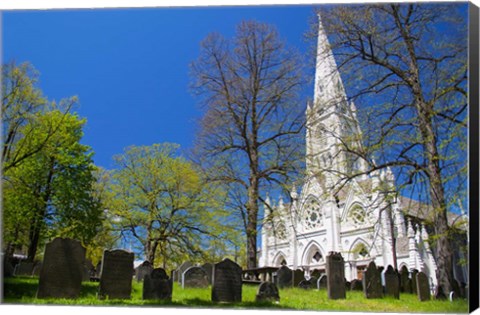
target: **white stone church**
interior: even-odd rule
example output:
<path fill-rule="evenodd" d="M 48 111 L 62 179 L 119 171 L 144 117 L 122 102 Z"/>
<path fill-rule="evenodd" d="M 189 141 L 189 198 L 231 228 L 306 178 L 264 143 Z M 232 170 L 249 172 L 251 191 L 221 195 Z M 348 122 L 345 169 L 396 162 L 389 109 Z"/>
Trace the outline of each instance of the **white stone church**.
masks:
<path fill-rule="evenodd" d="M 361 278 L 362 272 L 372 260 L 379 266 L 395 265 L 392 247 L 392 234 L 396 239 L 396 255 L 398 270 L 405 266 L 411 271 L 415 269 L 425 272 L 430 279 L 431 285 L 437 285 L 435 273 L 436 265 L 430 248 L 427 242 L 428 233 L 421 220 L 428 215 L 428 207 L 405 197 L 387 202 L 384 197 L 385 187 L 394 188 L 394 176 L 390 170 L 377 172 L 373 174 L 356 177 L 337 192 L 332 188 L 341 175 L 366 170 L 366 165 L 361 161 L 356 161 L 348 157 L 340 148 L 340 140 L 360 145 L 359 137 L 361 133 L 356 116 L 356 109 L 353 103 L 348 104 L 345 90 L 325 33 L 320 21 L 319 25 L 316 68 L 313 105 L 308 103 L 306 113 L 307 120 L 306 143 L 306 177 L 300 193 L 293 187 L 291 194 L 291 203 L 284 203 L 281 198 L 276 203 L 268 197 L 266 202 L 271 206 L 265 208 L 265 219 L 261 234 L 262 242 L 259 263 L 259 267 L 286 265 L 293 269 L 303 269 L 308 274 L 316 269 L 324 273 L 327 254 L 332 251 L 341 253 L 345 261 L 345 276 L 348 281 Z M 387 215 L 390 210 L 391 216 Z"/>

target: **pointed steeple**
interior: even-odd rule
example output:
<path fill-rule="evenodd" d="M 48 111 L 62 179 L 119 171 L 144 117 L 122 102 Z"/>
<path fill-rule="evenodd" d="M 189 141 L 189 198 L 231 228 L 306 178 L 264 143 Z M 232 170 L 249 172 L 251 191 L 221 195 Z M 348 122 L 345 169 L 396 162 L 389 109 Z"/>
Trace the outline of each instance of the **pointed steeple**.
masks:
<path fill-rule="evenodd" d="M 338 102 L 340 98 L 343 98 L 345 94 L 341 78 L 325 31 L 322 23 L 320 14 L 318 14 L 318 22 L 319 26 L 318 33 L 315 80 L 314 97 L 314 106 L 318 106 L 323 107 L 328 106 L 330 102 L 335 100 Z"/>

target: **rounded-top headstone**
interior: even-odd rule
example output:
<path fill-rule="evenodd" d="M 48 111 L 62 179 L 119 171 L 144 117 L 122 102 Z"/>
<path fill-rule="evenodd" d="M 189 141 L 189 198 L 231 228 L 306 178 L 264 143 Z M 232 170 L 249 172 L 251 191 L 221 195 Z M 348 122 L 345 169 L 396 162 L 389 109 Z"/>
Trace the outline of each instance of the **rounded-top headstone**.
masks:
<path fill-rule="evenodd" d="M 143 289 L 143 293 L 142 298 L 145 300 L 167 300 L 171 301 L 172 297 L 173 282 L 172 279 L 169 279 L 165 270 L 161 268 L 154 268 L 152 272 L 144 277 Z"/>
<path fill-rule="evenodd" d="M 211 297 L 212 301 L 217 302 L 241 302 L 242 298 L 242 270 L 240 266 L 234 262 L 227 258 L 220 262 L 214 265 L 213 276 L 212 293 Z"/>
<path fill-rule="evenodd" d="M 284 265 L 277 270 L 276 274 L 277 274 L 276 278 L 277 283 L 276 283 L 279 288 L 290 287 L 293 285 L 293 272 L 291 269 Z"/>
<path fill-rule="evenodd" d="M 373 261 L 369 263 L 367 269 L 363 273 L 363 289 L 365 297 L 368 299 L 383 298 L 383 288 L 381 282 L 381 277 L 379 272 L 374 262 Z"/>
<path fill-rule="evenodd" d="M 277 287 L 274 283 L 270 282 L 263 282 L 259 285 L 256 296 L 256 300 L 257 302 L 270 301 L 274 301 L 278 302 L 280 300 L 278 288 Z"/>
<path fill-rule="evenodd" d="M 182 280 L 182 288 L 188 287 L 199 288 L 204 288 L 208 286 L 209 284 L 208 277 L 206 272 L 203 268 L 194 266 L 193 266 L 189 268 L 183 273 Z"/>

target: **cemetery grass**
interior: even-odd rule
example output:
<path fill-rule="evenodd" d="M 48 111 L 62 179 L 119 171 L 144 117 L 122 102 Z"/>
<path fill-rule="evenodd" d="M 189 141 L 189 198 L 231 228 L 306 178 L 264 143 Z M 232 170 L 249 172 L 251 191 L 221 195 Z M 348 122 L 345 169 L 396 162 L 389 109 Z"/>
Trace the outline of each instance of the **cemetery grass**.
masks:
<path fill-rule="evenodd" d="M 280 303 L 255 302 L 257 286 L 243 285 L 242 302 L 227 304 L 211 302 L 211 288 L 199 289 L 183 289 L 175 282 L 171 302 L 161 301 L 150 301 L 142 300 L 142 283 L 132 281 L 132 294 L 130 300 L 101 300 L 97 299 L 98 283 L 90 282 L 83 282 L 79 299 L 39 299 L 35 298 L 38 285 L 38 278 L 22 277 L 4 279 L 4 293 L 3 304 L 40 304 L 110 306 L 137 306 L 154 307 L 228 308 L 257 309 L 298 310 L 337 311 L 381 312 L 438 313 L 468 313 L 468 300 L 444 301 L 432 301 L 420 302 L 414 294 L 401 294 L 399 301 L 393 298 L 375 299 L 365 299 L 362 292 L 356 291 L 347 291 L 347 298 L 343 300 L 328 300 L 326 290 L 305 290 L 297 288 L 280 289 Z"/>

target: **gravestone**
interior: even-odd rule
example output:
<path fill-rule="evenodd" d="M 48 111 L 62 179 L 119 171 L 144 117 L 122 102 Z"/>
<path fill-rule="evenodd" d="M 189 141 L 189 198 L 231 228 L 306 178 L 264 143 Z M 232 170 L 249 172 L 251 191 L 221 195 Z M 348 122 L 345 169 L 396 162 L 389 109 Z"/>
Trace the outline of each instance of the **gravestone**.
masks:
<path fill-rule="evenodd" d="M 42 262 L 38 262 L 36 263 L 35 263 L 33 268 L 32 275 L 33 276 L 39 277 L 40 273 L 43 263 Z"/>
<path fill-rule="evenodd" d="M 270 302 L 272 301 L 279 302 L 280 298 L 279 296 L 279 292 L 277 287 L 274 283 L 270 282 L 262 282 L 259 286 L 257 291 L 256 298 L 256 302 L 262 302 L 266 301 Z"/>
<path fill-rule="evenodd" d="M 355 279 L 351 281 L 351 283 L 350 287 L 351 291 L 363 291 L 363 286 L 362 281 L 358 279 Z"/>
<path fill-rule="evenodd" d="M 176 270 L 177 270 L 177 280 L 181 285 L 182 281 L 182 277 L 184 272 L 189 268 L 193 266 L 193 263 L 189 261 L 185 261 L 187 262 L 183 262 Z"/>
<path fill-rule="evenodd" d="M 369 263 L 367 269 L 363 273 L 363 289 L 365 297 L 368 299 L 383 298 L 383 288 L 381 282 L 381 277 L 379 272 L 374 262 L 373 261 Z"/>
<path fill-rule="evenodd" d="M 310 274 L 311 277 L 314 277 L 318 279 L 322 274 L 322 272 L 320 270 L 316 269 L 314 269 Z"/>
<path fill-rule="evenodd" d="M 30 262 L 21 261 L 15 266 L 14 271 L 14 275 L 17 276 L 32 276 L 33 271 L 34 267 L 34 263 Z"/>
<path fill-rule="evenodd" d="M 143 280 L 145 276 L 150 274 L 153 270 L 154 269 L 152 264 L 148 261 L 144 261 L 143 263 L 136 268 L 135 269 L 135 277 L 137 282 L 143 281 Z"/>
<path fill-rule="evenodd" d="M 312 284 L 314 288 L 317 288 L 318 278 L 314 276 L 311 276 L 309 280 Z"/>
<path fill-rule="evenodd" d="M 5 256 L 4 255 L 3 273 L 3 274 L 5 278 L 9 277 L 13 277 L 14 271 L 14 269 L 11 263 L 10 259 L 9 259 Z"/>
<path fill-rule="evenodd" d="M 327 279 L 328 279 L 327 275 L 323 274 L 325 275 L 320 276 L 320 277 L 317 281 L 317 289 L 327 289 Z"/>
<path fill-rule="evenodd" d="M 345 268 L 344 264 L 344 260 L 340 253 L 334 252 L 330 252 L 326 259 L 327 285 L 327 295 L 329 299 L 346 299 L 345 281 L 345 277 L 344 272 Z"/>
<path fill-rule="evenodd" d="M 242 270 L 240 266 L 234 262 L 227 258 L 220 262 L 214 265 L 213 274 L 213 278 L 212 291 L 211 298 L 213 302 L 241 302 L 242 298 Z"/>
<path fill-rule="evenodd" d="M 86 249 L 82 246 L 80 242 L 72 239 L 64 238 L 55 238 L 52 242 L 48 243 L 45 248 L 43 264 L 40 272 L 37 298 L 76 298 L 80 295 L 82 276 L 82 270 L 85 258 Z"/>
<path fill-rule="evenodd" d="M 105 250 L 102 259 L 102 266 L 100 279 L 99 292 L 98 296 L 102 299 L 106 298 L 113 299 L 130 299 L 132 286 L 132 274 L 134 257 L 134 253 L 123 250 Z"/>
<path fill-rule="evenodd" d="M 399 296 L 400 290 L 400 285 L 398 275 L 391 265 L 389 265 L 385 271 L 384 270 L 383 274 L 385 285 L 385 296 L 389 296 L 394 298 L 399 299 L 400 295 Z"/>
<path fill-rule="evenodd" d="M 209 263 L 206 263 L 202 265 L 201 268 L 204 269 L 207 275 L 208 282 L 211 286 L 212 282 L 213 274 L 213 264 Z"/>
<path fill-rule="evenodd" d="M 403 266 L 400 271 L 400 291 L 406 293 L 412 293 L 411 282 L 410 278 L 409 277 L 409 272 L 406 266 Z"/>
<path fill-rule="evenodd" d="M 292 284 L 295 288 L 296 287 L 300 284 L 299 283 L 305 280 L 304 271 L 301 270 L 301 269 L 297 269 L 293 271 L 293 277 Z"/>
<path fill-rule="evenodd" d="M 303 280 L 299 283 L 297 287 L 301 288 L 302 289 L 311 289 L 315 287 L 314 281 L 313 283 L 311 280 L 311 279 L 307 280 Z"/>
<path fill-rule="evenodd" d="M 416 283 L 417 287 L 416 290 L 418 298 L 421 301 L 426 301 L 430 300 L 430 287 L 429 283 L 428 278 L 425 273 L 421 272 L 420 272 L 416 274 Z"/>
<path fill-rule="evenodd" d="M 416 275 L 417 275 L 419 271 L 417 269 L 413 269 L 410 279 L 411 279 L 411 286 L 412 292 L 413 294 L 417 294 L 417 288 L 416 279 Z"/>
<path fill-rule="evenodd" d="M 183 273 L 182 280 L 182 288 L 188 287 L 199 288 L 203 288 L 208 287 L 209 283 L 207 274 L 204 269 L 200 267 L 193 266 L 189 268 Z"/>
<path fill-rule="evenodd" d="M 278 288 L 291 287 L 293 284 L 293 272 L 291 269 L 284 265 L 277 270 L 277 274 L 276 283 L 278 287 Z"/>
<path fill-rule="evenodd" d="M 345 280 L 345 287 L 346 291 L 349 291 L 351 287 L 351 283 L 349 281 Z"/>
<path fill-rule="evenodd" d="M 157 268 L 152 270 L 150 274 L 145 275 L 143 282 L 143 293 L 142 298 L 145 300 L 166 300 L 171 301 L 172 297 L 173 283 L 173 279 L 169 279 L 164 269 L 160 268 Z"/>

